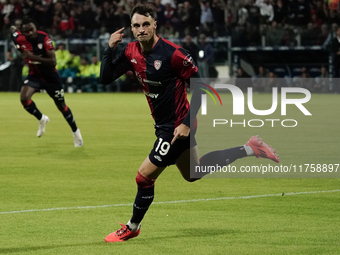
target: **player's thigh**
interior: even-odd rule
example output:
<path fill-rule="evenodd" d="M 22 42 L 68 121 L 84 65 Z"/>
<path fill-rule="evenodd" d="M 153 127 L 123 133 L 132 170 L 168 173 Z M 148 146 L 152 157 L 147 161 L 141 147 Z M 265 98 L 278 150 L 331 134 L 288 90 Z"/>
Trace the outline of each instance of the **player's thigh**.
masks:
<path fill-rule="evenodd" d="M 20 98 L 21 102 L 25 102 L 31 99 L 31 98 L 33 94 L 41 89 L 42 85 L 39 80 L 34 77 L 32 77 L 28 76 L 24 81 L 24 83 L 21 89 L 20 96 Z"/>
<path fill-rule="evenodd" d="M 33 95 L 36 91 L 34 88 L 27 86 L 23 86 L 21 87 L 20 98 L 21 102 L 26 102 L 31 99 Z"/>
<path fill-rule="evenodd" d="M 179 170 L 181 173 L 184 179 L 189 181 L 191 179 L 190 176 L 190 167 L 194 166 L 199 165 L 199 156 L 198 149 L 197 145 L 193 147 L 184 151 L 179 157 L 176 161 L 176 165 Z"/>
<path fill-rule="evenodd" d="M 162 172 L 166 167 L 161 167 L 157 166 L 150 161 L 149 156 L 143 161 L 143 162 L 138 170 L 141 175 L 150 179 L 157 179 L 157 178 Z"/>
<path fill-rule="evenodd" d="M 63 107 L 65 106 L 64 91 L 63 87 L 61 83 L 57 83 L 53 84 L 49 83 L 50 84 L 45 83 L 44 86 L 44 88 L 48 94 L 54 101 L 58 108 Z"/>

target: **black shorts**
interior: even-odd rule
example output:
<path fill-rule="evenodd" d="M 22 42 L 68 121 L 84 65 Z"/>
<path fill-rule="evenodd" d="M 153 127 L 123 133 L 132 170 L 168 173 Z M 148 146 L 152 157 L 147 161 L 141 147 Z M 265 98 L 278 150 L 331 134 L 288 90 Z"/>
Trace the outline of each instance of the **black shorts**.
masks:
<path fill-rule="evenodd" d="M 38 78 L 33 76 L 28 75 L 24 81 L 24 85 L 22 86 L 28 86 L 33 88 L 37 91 L 39 91 L 43 88 L 53 100 L 60 102 L 64 102 L 64 91 L 61 82 L 57 81 L 55 82 L 57 83 L 47 83 L 41 79 Z"/>
<path fill-rule="evenodd" d="M 173 132 L 165 131 L 160 129 L 156 129 L 156 133 L 157 139 L 154 144 L 154 146 L 149 155 L 150 161 L 155 165 L 159 167 L 164 167 L 172 165 L 176 163 L 176 161 L 183 152 L 188 149 L 195 146 L 196 142 L 195 138 L 190 142 L 190 135 L 195 136 L 196 129 L 191 131 L 189 136 L 185 139 L 177 139 L 172 146 L 171 142 L 173 138 Z"/>

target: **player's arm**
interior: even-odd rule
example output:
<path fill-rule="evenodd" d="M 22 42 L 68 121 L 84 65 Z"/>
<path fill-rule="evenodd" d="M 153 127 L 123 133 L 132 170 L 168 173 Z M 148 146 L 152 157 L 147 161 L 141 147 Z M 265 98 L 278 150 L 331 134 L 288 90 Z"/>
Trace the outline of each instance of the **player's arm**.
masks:
<path fill-rule="evenodd" d="M 55 50 L 53 49 L 51 49 L 46 51 L 46 57 L 43 57 L 35 55 L 31 52 L 27 50 L 23 50 L 22 54 L 23 58 L 28 59 L 32 61 L 37 62 L 41 64 L 46 65 L 53 67 L 57 66 L 56 65 Z"/>
<path fill-rule="evenodd" d="M 178 139 L 184 138 L 188 136 L 190 132 L 190 127 L 195 118 L 196 115 L 201 105 L 201 95 L 202 90 L 198 90 L 194 89 L 195 84 L 190 84 L 190 78 L 200 78 L 197 67 L 194 62 L 190 54 L 182 48 L 175 52 L 172 58 L 172 66 L 177 76 L 188 83 L 191 87 L 192 91 L 193 91 L 190 104 L 190 108 L 186 116 L 183 121 L 179 126 L 175 128 L 174 133 L 174 137 L 171 143 L 172 144 Z M 190 117 L 190 113 L 192 113 L 193 117 Z"/>
<path fill-rule="evenodd" d="M 180 47 L 173 55 L 171 63 L 172 63 L 172 67 L 177 77 L 178 77 L 185 81 L 190 86 L 192 93 L 190 105 L 191 112 L 190 110 L 187 115 L 184 119 L 182 123 L 190 128 L 190 120 L 193 122 L 195 118 L 194 116 L 190 119 L 190 112 L 196 115 L 201 105 L 201 95 L 204 91 L 195 88 L 204 82 L 203 81 L 200 75 L 198 69 L 191 56 L 187 51 Z M 201 82 L 197 82 L 193 84 L 190 83 L 190 80 L 194 78 L 201 80 Z"/>
<path fill-rule="evenodd" d="M 104 50 L 100 68 L 100 83 L 105 84 L 103 85 L 109 84 L 115 80 L 128 71 L 132 69 L 131 64 L 128 60 L 125 55 L 125 49 L 116 57 L 114 57 L 114 51 L 119 42 L 121 42 L 124 34 L 122 32 L 124 28 L 122 28 L 111 34 L 108 46 Z"/>
<path fill-rule="evenodd" d="M 171 143 L 172 144 L 174 143 L 176 139 L 180 138 L 185 138 L 189 135 L 190 131 L 190 127 L 193 123 L 199 110 L 201 106 L 201 95 L 205 93 L 203 90 L 199 89 L 196 85 L 200 83 L 193 84 L 189 82 L 192 79 L 200 79 L 201 81 L 201 78 L 198 71 L 194 73 L 185 81 L 190 85 L 192 93 L 192 94 L 190 102 L 190 107 L 186 116 L 183 120 L 181 124 L 175 128 L 174 133 L 174 137 Z M 203 79 L 202 82 L 203 84 Z"/>
<path fill-rule="evenodd" d="M 198 71 L 197 72 L 193 74 L 188 78 L 186 82 L 188 83 L 191 89 L 192 93 L 190 103 L 190 108 L 187 115 L 184 119 L 182 123 L 190 127 L 190 126 L 195 119 L 196 116 L 201 106 L 201 95 L 206 93 L 203 90 L 199 89 L 199 84 L 203 84 L 203 80 L 200 75 Z M 194 84 L 189 81 L 192 79 L 198 79 L 202 82 L 197 82 Z M 191 115 L 192 113 L 192 117 L 191 119 Z"/>
<path fill-rule="evenodd" d="M 19 51 L 21 51 L 20 45 L 17 41 L 18 38 L 21 33 L 17 27 L 15 26 L 11 26 L 10 29 L 11 38 L 14 44 Z"/>

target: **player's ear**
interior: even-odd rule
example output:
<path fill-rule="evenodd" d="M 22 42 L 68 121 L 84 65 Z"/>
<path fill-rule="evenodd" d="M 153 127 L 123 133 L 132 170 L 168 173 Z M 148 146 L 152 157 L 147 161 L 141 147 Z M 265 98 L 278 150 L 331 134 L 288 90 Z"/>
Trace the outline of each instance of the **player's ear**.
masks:
<path fill-rule="evenodd" d="M 154 21 L 154 26 L 156 30 L 157 27 L 157 21 Z"/>

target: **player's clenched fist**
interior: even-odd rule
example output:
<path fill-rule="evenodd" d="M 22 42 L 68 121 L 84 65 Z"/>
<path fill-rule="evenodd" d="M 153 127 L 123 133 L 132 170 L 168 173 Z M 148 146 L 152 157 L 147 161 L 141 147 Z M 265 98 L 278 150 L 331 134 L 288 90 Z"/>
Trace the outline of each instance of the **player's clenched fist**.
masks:
<path fill-rule="evenodd" d="M 17 31 L 19 30 L 15 27 L 17 26 L 11 26 L 10 29 L 10 33 L 12 34 Z"/>
<path fill-rule="evenodd" d="M 121 42 L 124 35 L 125 34 L 121 32 L 124 30 L 124 27 L 120 29 L 111 34 L 109 42 L 109 46 L 110 48 L 114 48 L 119 44 L 117 43 Z"/>

